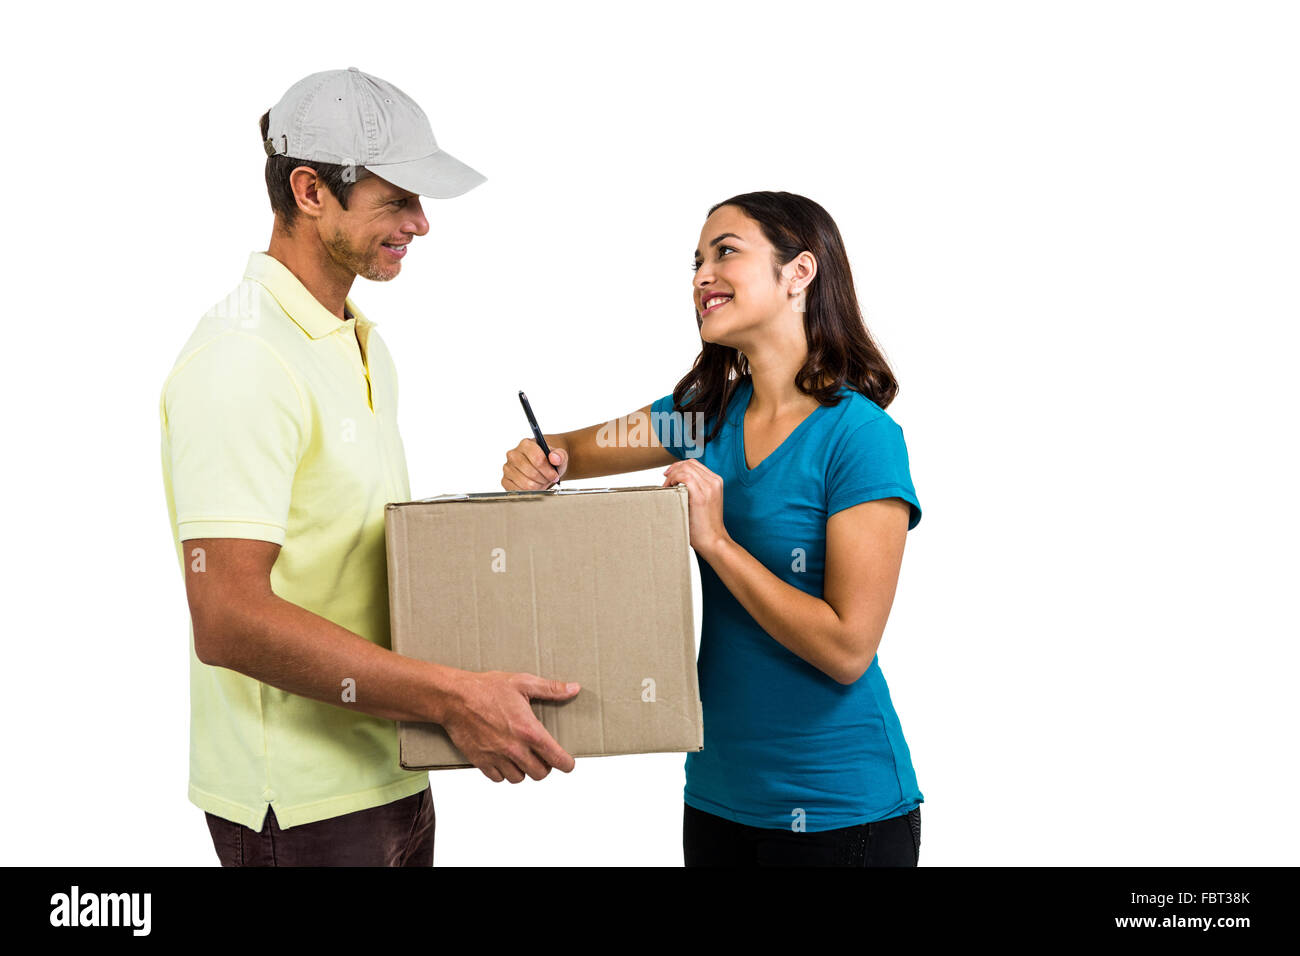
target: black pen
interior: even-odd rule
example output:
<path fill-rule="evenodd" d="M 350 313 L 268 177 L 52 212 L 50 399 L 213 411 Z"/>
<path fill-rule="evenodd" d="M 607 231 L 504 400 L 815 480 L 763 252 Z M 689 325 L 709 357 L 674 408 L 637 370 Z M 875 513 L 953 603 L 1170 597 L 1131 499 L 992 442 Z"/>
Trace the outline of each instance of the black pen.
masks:
<path fill-rule="evenodd" d="M 539 427 L 525 393 L 521 390 L 518 394 L 519 398 L 532 430 L 536 441 L 546 457 L 547 464 L 554 468 L 549 459 L 551 452 Z M 558 478 L 554 484 L 558 488 L 560 483 Z"/>

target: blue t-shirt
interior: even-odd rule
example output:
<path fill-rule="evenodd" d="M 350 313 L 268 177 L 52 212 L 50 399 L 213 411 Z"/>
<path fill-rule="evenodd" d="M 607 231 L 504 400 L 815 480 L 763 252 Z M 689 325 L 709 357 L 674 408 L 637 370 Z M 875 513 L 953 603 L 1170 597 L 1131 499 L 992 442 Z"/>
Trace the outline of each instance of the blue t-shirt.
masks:
<path fill-rule="evenodd" d="M 725 586 L 707 562 L 697 556 L 703 591 L 703 625 L 698 665 L 704 724 L 704 750 L 687 755 L 685 802 L 697 809 L 757 828 L 789 828 L 799 818 L 809 833 L 872 822 L 907 813 L 924 801 L 877 656 L 861 679 L 846 687 L 770 638 Z M 723 480 L 724 525 L 731 538 L 783 581 L 819 598 L 823 597 L 826 521 L 831 514 L 866 501 L 897 496 L 911 504 L 909 530 L 917 526 L 922 513 L 912 485 L 903 431 L 878 404 L 845 387 L 837 406 L 819 406 L 752 471 L 745 462 L 742 420 L 752 394 L 752 381 L 745 377 L 734 392 L 718 435 L 704 447 L 692 446 L 668 394 L 652 404 L 652 421 L 661 443 L 679 458 L 694 457 Z M 712 423 L 693 440 L 702 442 Z"/>

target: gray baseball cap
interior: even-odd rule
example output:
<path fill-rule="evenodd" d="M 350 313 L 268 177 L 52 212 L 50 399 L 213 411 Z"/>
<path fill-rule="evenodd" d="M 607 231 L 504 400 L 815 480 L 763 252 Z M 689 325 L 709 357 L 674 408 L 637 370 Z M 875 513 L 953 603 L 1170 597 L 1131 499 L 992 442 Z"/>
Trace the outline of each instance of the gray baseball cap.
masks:
<path fill-rule="evenodd" d="M 351 68 L 311 74 L 292 85 L 270 112 L 266 153 L 347 166 L 361 166 L 392 184 L 423 196 L 443 199 L 457 196 L 486 181 L 486 177 L 438 147 L 426 115 L 414 100 L 389 82 Z"/>

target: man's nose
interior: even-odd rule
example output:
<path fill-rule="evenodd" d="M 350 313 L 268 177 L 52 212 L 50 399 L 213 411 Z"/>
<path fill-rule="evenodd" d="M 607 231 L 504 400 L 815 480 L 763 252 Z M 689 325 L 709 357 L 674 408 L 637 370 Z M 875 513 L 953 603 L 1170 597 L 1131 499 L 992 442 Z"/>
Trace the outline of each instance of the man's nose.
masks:
<path fill-rule="evenodd" d="M 407 230 L 418 236 L 424 236 L 429 230 L 429 223 L 418 200 L 414 204 L 412 210 L 412 217 Z"/>

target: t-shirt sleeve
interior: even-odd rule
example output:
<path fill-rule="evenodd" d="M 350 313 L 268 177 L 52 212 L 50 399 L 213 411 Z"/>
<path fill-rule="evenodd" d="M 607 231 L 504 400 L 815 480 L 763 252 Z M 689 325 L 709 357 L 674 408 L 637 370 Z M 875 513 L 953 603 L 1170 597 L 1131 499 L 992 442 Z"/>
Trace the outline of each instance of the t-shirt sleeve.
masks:
<path fill-rule="evenodd" d="M 839 443 L 832 457 L 827 484 L 827 517 L 841 510 L 868 501 L 896 497 L 906 500 L 910 506 L 909 531 L 916 527 L 921 518 L 921 509 L 911 480 L 907 450 L 902 429 L 895 421 L 883 415 L 858 427 Z"/>
<path fill-rule="evenodd" d="M 232 331 L 217 337 L 186 358 L 168 379 L 163 396 L 164 453 L 168 455 L 179 539 L 222 537 L 264 540 L 284 544 L 293 484 L 307 433 L 306 407 L 290 371 L 269 346 L 252 336 Z"/>
<path fill-rule="evenodd" d="M 686 415 L 674 411 L 672 394 L 670 393 L 651 404 L 651 423 L 659 443 L 678 459 L 685 459 L 687 450 L 687 437 L 684 431 Z"/>

